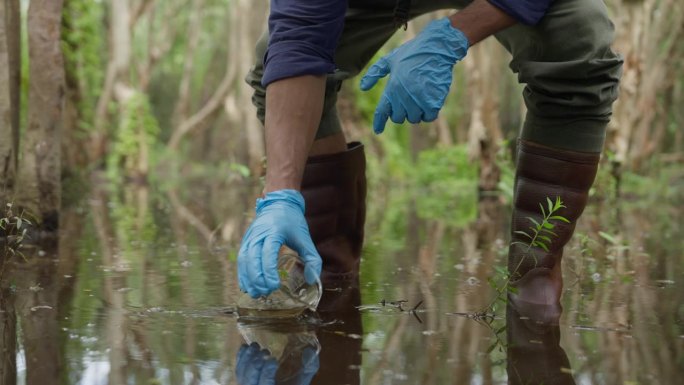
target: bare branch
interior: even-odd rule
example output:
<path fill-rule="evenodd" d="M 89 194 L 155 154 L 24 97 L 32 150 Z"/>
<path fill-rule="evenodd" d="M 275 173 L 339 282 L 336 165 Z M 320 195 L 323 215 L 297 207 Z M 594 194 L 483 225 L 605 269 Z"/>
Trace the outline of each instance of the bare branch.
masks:
<path fill-rule="evenodd" d="M 231 41 L 227 50 L 226 67 L 226 72 L 222 81 L 206 104 L 196 113 L 177 126 L 170 139 L 168 146 L 172 149 L 177 149 L 181 139 L 190 132 L 199 127 L 202 122 L 220 109 L 237 75 L 237 67 L 233 61 L 231 53 L 234 42 Z"/>
<path fill-rule="evenodd" d="M 195 114 L 180 124 L 176 130 L 173 133 L 168 145 L 172 149 L 177 149 L 181 139 L 187 134 L 196 128 L 206 119 L 221 108 L 224 100 L 234 80 L 236 73 L 234 66 L 230 65 L 222 82 L 207 103 Z"/>
<path fill-rule="evenodd" d="M 141 1 L 132 13 L 129 23 L 129 30 L 133 30 L 139 19 L 146 14 L 152 9 L 155 4 L 155 0 L 141 0 Z"/>

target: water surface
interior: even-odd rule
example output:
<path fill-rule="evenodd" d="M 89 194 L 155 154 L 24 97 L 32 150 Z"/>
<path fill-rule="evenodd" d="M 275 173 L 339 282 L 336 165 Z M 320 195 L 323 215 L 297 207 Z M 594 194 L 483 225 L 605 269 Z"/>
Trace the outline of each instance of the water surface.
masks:
<path fill-rule="evenodd" d="M 256 329 L 239 323 L 233 313 L 237 292 L 235 258 L 240 238 L 249 221 L 257 188 L 243 183 L 216 186 L 197 183 L 181 192 L 164 186 L 128 186 L 118 189 L 97 188 L 64 212 L 59 246 L 25 250 L 29 262 L 8 263 L 3 284 L 0 314 L 3 334 L 3 375 L 7 382 L 16 363 L 17 384 L 214 384 L 259 383 L 259 377 L 278 376 L 280 383 L 347 384 L 504 384 L 508 383 L 605 384 L 678 384 L 684 376 L 684 228 L 684 201 L 679 194 L 665 198 L 637 197 L 618 204 L 609 199 L 593 198 L 564 257 L 565 290 L 560 328 L 511 320 L 511 310 L 497 303 L 492 317 L 481 314 L 495 298 L 502 280 L 494 267 L 505 266 L 509 208 L 496 197 L 478 201 L 471 195 L 450 197 L 451 201 L 429 201 L 430 192 L 404 186 L 374 186 L 370 196 L 366 239 L 359 282 L 327 290 L 318 314 L 296 325 Z M 250 338 L 268 342 L 270 354 L 244 342 Z"/>

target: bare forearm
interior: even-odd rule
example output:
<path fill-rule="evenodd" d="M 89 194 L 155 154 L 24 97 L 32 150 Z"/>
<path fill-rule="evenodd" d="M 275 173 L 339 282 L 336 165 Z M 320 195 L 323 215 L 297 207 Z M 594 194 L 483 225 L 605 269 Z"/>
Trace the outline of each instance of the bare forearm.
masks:
<path fill-rule="evenodd" d="M 489 36 L 515 24 L 516 20 L 512 17 L 486 0 L 476 0 L 467 7 L 449 17 L 452 26 L 462 31 L 468 39 L 471 46 L 479 42 Z"/>
<path fill-rule="evenodd" d="M 302 76 L 285 79 L 269 84 L 266 93 L 266 111 L 265 122 L 267 165 L 266 181 L 264 193 L 284 189 L 292 189 L 299 190 L 306 161 L 319 124 L 322 112 L 325 90 L 325 76 Z"/>

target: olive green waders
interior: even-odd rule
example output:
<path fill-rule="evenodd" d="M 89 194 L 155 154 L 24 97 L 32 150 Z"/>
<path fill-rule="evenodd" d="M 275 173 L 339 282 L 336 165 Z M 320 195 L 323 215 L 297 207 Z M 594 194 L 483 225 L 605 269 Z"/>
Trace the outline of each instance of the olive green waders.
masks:
<path fill-rule="evenodd" d="M 611 113 L 612 104 L 617 97 L 622 60 L 610 48 L 613 38 L 613 25 L 602 0 L 556 0 L 537 26 L 514 25 L 495 36 L 512 55 L 510 68 L 526 86 L 523 93 L 528 112 L 521 134 L 520 158 L 518 166 L 512 230 L 514 237 L 520 226 L 529 227 L 518 218 L 528 216 L 532 206 L 538 207 L 538 199 L 560 197 L 568 207 L 560 214 L 576 220 L 584 209 L 587 192 L 592 183 Z M 335 104 L 342 81 L 359 74 L 380 48 L 401 27 L 395 21 L 394 0 L 350 0 L 344 28 L 335 57 L 337 70 L 328 76 L 323 112 L 316 138 L 322 138 L 342 131 Z M 517 263 L 526 257 L 514 248 L 510 249 L 509 264 L 517 268 L 512 273 L 518 289 L 514 301 L 523 304 L 556 306 L 562 285 L 559 272 L 562 249 L 572 233 L 570 229 L 554 243 L 552 252 L 536 256 L 531 263 Z M 257 108 L 257 115 L 263 121 L 265 114 L 265 90 L 262 86 L 263 60 L 268 37 L 265 33 L 256 46 L 256 64 L 245 79 L 254 89 L 253 101 Z M 454 0 L 412 0 L 408 16 L 412 18 L 431 11 L 464 8 L 470 1 Z M 325 269 L 347 276 L 355 271 L 343 272 L 348 266 L 358 266 L 349 260 L 358 261 L 360 243 L 348 248 L 356 254 L 346 256 L 322 254 Z M 342 167 L 351 167 L 350 174 L 362 176 L 364 170 L 354 169 L 360 162 L 343 163 L 331 161 L 329 173 L 334 175 Z M 353 211 L 357 217 L 365 214 L 365 208 L 337 205 L 327 210 L 342 215 Z M 531 270 L 535 274 L 527 291 L 523 279 Z M 306 175 L 309 171 L 309 165 L 305 171 L 308 188 L 314 188 L 317 182 Z M 365 190 L 359 194 L 359 187 L 347 182 L 346 187 L 352 189 L 360 196 L 365 196 Z M 307 201 L 307 207 L 326 205 L 325 201 L 313 202 Z M 530 190 L 541 191 L 541 195 L 525 196 Z M 341 153 L 341 159 L 349 159 L 348 154 Z M 310 228 L 322 224 L 309 222 Z M 360 226 L 364 222 L 356 220 L 355 225 Z M 348 242 L 362 242 L 357 238 Z M 326 159 L 335 160 L 333 154 Z"/>

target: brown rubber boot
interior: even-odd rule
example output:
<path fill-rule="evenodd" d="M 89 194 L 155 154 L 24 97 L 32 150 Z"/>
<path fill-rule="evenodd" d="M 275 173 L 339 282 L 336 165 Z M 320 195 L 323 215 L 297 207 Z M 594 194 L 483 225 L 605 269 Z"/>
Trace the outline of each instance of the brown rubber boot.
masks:
<path fill-rule="evenodd" d="M 313 241 L 323 260 L 321 279 L 323 283 L 354 278 L 358 275 L 359 262 L 364 237 L 366 186 L 365 167 L 366 163 L 363 145 L 358 142 L 348 144 L 348 150 L 340 153 L 310 157 L 307 162 L 302 183 L 302 192 L 306 205 L 305 215 Z"/>
<path fill-rule="evenodd" d="M 510 298 L 519 311 L 526 313 L 525 308 L 529 308 L 531 313 L 538 314 L 545 311 L 547 319 L 556 319 L 560 313 L 560 298 L 562 290 L 561 260 L 563 248 L 572 236 L 576 222 L 582 213 L 587 202 L 589 190 L 593 183 L 597 170 L 600 157 L 600 153 L 587 153 L 549 148 L 529 141 L 519 141 L 512 221 L 512 242 L 509 249 L 508 266 L 513 289 Z M 541 223 L 543 218 L 540 204 L 547 210 L 547 198 L 554 202 L 559 196 L 565 206 L 554 214 L 567 218 L 569 224 L 559 220 L 551 220 L 555 227 L 551 231 L 556 234 L 545 233 L 550 239 L 546 244 L 548 251 L 540 247 L 527 248 L 531 239 L 520 232 L 531 234 L 534 224 L 529 218 Z"/>

